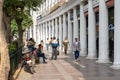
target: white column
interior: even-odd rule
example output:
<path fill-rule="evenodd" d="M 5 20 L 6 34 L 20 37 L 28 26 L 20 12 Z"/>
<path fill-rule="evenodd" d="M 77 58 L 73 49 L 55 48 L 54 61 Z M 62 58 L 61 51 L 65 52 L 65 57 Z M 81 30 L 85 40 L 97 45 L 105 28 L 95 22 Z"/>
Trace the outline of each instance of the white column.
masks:
<path fill-rule="evenodd" d="M 51 32 L 51 22 L 49 20 L 49 40 L 52 36 L 51 35 L 52 30 Z"/>
<path fill-rule="evenodd" d="M 41 23 L 39 26 L 39 35 L 40 37 L 39 44 L 41 40 Z"/>
<path fill-rule="evenodd" d="M 120 4 L 120 0 L 115 0 L 115 4 L 113 5 L 115 5 L 114 10 L 115 8 L 115 18 L 114 16 L 115 22 L 114 35 L 114 61 L 112 67 L 112 68 L 116 69 L 120 69 L 120 13 L 119 15 L 120 7 L 119 9 Z"/>
<path fill-rule="evenodd" d="M 54 18 L 52 21 L 52 37 L 54 37 Z"/>
<path fill-rule="evenodd" d="M 95 18 L 95 14 L 93 8 L 93 1 L 92 0 L 88 0 L 88 57 L 87 58 L 91 59 L 95 59 L 96 57 L 96 29 Z"/>
<path fill-rule="evenodd" d="M 36 43 L 36 31 L 37 33 L 36 29 L 36 25 L 37 25 L 36 21 L 37 23 L 36 18 L 36 14 L 33 10 L 33 18 L 32 16 L 33 20 L 33 38 L 35 41 Z"/>
<path fill-rule="evenodd" d="M 74 28 L 73 33 L 73 38 L 78 38 L 78 21 L 77 16 L 76 7 L 74 7 L 73 12 L 73 21 L 74 19 L 73 26 L 73 30 Z"/>
<path fill-rule="evenodd" d="M 54 38 L 55 36 L 55 19 L 53 21 L 54 23 L 53 32 Z"/>
<path fill-rule="evenodd" d="M 63 40 L 64 40 L 66 36 L 67 38 L 67 31 L 66 27 L 67 29 L 66 22 L 66 14 L 64 12 L 63 17 Z"/>
<path fill-rule="evenodd" d="M 80 5 L 80 40 L 81 48 L 80 55 L 82 56 L 86 56 L 87 52 L 87 40 L 86 27 L 86 21 L 83 8 L 83 2 L 81 2 Z"/>
<path fill-rule="evenodd" d="M 45 41 L 45 23 L 43 23 L 43 41 Z"/>
<path fill-rule="evenodd" d="M 44 42 L 46 39 L 46 23 L 44 23 Z"/>
<path fill-rule="evenodd" d="M 36 39 L 36 43 L 39 44 L 40 40 L 40 34 L 39 25 L 35 26 L 37 27 L 36 30 L 37 28 L 36 32 L 37 30 L 36 37 L 37 35 Z"/>
<path fill-rule="evenodd" d="M 60 50 L 62 49 L 62 39 L 63 41 L 62 36 L 62 20 L 60 15 L 59 18 L 59 38 Z"/>
<path fill-rule="evenodd" d="M 55 20 L 55 37 L 58 38 L 58 26 L 57 17 Z"/>
<path fill-rule="evenodd" d="M 42 23 L 40 27 L 42 28 L 40 28 L 41 30 L 41 40 L 43 40 L 43 25 Z"/>
<path fill-rule="evenodd" d="M 31 26 L 29 30 L 30 32 L 30 38 L 32 38 L 32 28 Z"/>
<path fill-rule="evenodd" d="M 46 36 L 45 40 L 47 40 L 48 36 L 48 26 L 46 21 L 46 27 L 45 25 L 46 29 Z"/>
<path fill-rule="evenodd" d="M 102 63 L 106 63 L 110 62 L 109 59 L 109 49 L 108 45 L 109 45 L 108 30 L 108 10 L 106 5 L 105 0 L 100 0 L 99 3 L 99 57 L 97 62 Z"/>
<path fill-rule="evenodd" d="M 70 17 L 70 11 L 68 11 L 68 40 L 70 45 L 69 48 L 70 52 L 71 51 L 72 43 L 72 27 Z"/>

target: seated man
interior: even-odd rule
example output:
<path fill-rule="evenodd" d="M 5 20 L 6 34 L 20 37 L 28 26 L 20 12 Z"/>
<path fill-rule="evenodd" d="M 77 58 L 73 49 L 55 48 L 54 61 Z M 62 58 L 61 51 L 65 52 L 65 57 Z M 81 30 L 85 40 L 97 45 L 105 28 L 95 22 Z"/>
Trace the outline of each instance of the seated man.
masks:
<path fill-rule="evenodd" d="M 42 52 L 43 48 L 41 44 L 39 44 L 38 47 L 37 52 L 36 50 L 37 55 L 40 59 L 41 56 L 43 59 L 43 63 L 48 63 L 44 60 L 47 59 L 44 53 Z"/>

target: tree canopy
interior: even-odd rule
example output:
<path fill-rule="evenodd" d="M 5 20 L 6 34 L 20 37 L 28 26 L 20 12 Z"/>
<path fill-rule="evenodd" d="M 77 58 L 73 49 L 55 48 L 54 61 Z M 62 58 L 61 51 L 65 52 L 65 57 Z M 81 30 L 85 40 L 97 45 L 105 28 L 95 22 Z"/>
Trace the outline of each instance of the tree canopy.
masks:
<path fill-rule="evenodd" d="M 22 42 L 22 35 L 24 34 L 22 34 L 25 28 L 26 27 L 30 26 L 32 23 L 32 21 L 30 15 L 31 17 L 30 12 L 32 9 L 34 11 L 39 9 L 37 8 L 41 5 L 42 1 L 43 0 L 5 0 L 4 5 L 4 11 L 7 16 L 11 18 L 15 20 L 17 24 L 16 26 L 18 27 L 18 33 L 20 40 L 19 38 L 21 44 Z"/>

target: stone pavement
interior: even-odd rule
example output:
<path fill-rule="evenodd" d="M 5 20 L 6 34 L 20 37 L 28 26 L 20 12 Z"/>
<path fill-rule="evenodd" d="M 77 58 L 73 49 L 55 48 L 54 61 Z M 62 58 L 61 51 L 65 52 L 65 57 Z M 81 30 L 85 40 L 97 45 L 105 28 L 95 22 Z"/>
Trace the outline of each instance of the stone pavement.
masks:
<path fill-rule="evenodd" d="M 32 75 L 28 73 L 23 70 L 21 71 L 19 76 L 18 76 L 17 80 L 120 80 L 120 70 L 114 70 L 110 68 L 111 67 L 109 66 L 113 64 L 101 64 L 96 63 L 96 60 L 85 59 L 87 58 L 85 57 L 80 57 L 78 62 L 75 62 L 73 56 L 72 52 L 71 54 L 69 53 L 66 57 L 64 54 L 60 54 L 58 57 L 58 60 L 47 60 L 48 63 L 46 64 L 41 64 L 43 63 L 36 65 L 35 70 L 37 72 Z"/>

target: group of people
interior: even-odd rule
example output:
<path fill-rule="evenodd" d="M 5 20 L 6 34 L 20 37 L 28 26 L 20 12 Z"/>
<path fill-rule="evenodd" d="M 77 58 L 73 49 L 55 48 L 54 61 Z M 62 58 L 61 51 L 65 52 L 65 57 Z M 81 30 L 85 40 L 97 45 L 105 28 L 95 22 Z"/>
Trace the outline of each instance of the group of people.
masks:
<path fill-rule="evenodd" d="M 40 62 L 40 58 L 44 59 L 43 60 L 43 63 L 48 63 L 46 62 L 47 58 L 45 55 L 44 51 L 43 50 L 44 46 L 44 42 L 42 39 L 39 45 L 38 44 L 38 48 L 35 48 L 35 42 L 33 38 L 30 38 L 27 42 L 26 48 L 29 49 L 27 51 L 23 51 L 24 55 L 25 53 L 26 59 L 28 62 L 31 62 L 30 59 L 34 59 L 35 64 L 36 63 L 39 63 Z M 60 44 L 59 43 L 59 39 L 56 39 L 56 37 L 52 37 L 54 38 L 51 38 L 51 40 L 48 40 L 48 37 L 45 44 L 46 46 L 46 50 L 50 49 L 49 48 L 50 46 L 52 50 L 52 54 L 50 60 L 57 60 L 57 56 L 59 55 L 59 49 L 58 48 Z M 75 40 L 72 45 L 72 49 L 74 53 L 75 60 L 77 61 L 79 57 L 80 49 L 80 43 L 76 37 Z M 65 55 L 67 55 L 68 48 L 69 44 L 69 40 L 68 42 L 67 38 L 65 38 L 62 43 L 62 47 L 63 45 Z"/>
<path fill-rule="evenodd" d="M 55 37 L 51 38 L 50 40 L 47 38 L 46 42 L 45 42 L 46 48 L 48 51 L 50 45 L 50 47 L 52 47 L 52 56 L 51 59 L 53 59 L 53 56 L 55 56 L 55 60 L 57 57 L 58 48 L 59 48 L 60 44 L 59 44 L 59 39 L 56 39 Z M 75 38 L 74 42 L 72 43 L 71 48 L 74 53 L 75 61 L 77 61 L 79 57 L 79 54 L 81 49 L 80 47 L 80 42 L 78 41 L 78 38 Z M 63 41 L 61 46 L 63 47 L 64 53 L 65 55 L 67 55 L 67 51 L 68 51 L 68 46 L 70 46 L 69 42 L 68 40 L 67 37 Z M 53 44 L 56 43 L 57 44 L 57 47 L 56 47 L 55 48 L 53 47 L 54 46 Z M 44 43 L 42 39 L 41 43 Z M 53 44 L 52 44 L 53 43 Z M 56 53 L 56 54 L 55 53 Z"/>

